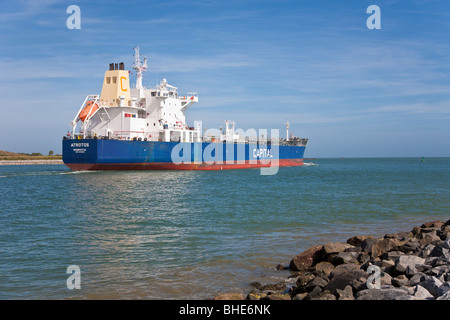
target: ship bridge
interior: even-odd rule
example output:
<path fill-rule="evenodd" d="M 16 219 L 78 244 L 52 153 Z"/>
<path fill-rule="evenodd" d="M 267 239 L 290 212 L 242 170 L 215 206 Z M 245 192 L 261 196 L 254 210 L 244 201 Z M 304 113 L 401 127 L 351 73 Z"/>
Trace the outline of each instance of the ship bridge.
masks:
<path fill-rule="evenodd" d="M 197 128 L 187 125 L 185 113 L 188 108 L 198 101 L 198 92 L 190 92 L 182 96 L 178 92 L 178 88 L 169 84 L 165 78 L 156 86 L 152 88 L 144 88 L 142 84 L 143 74 L 147 68 L 147 59 L 140 60 L 139 48 L 135 48 L 135 60 L 132 68 L 136 71 L 136 85 L 132 88 L 129 83 L 129 71 L 125 70 L 124 63 L 111 63 L 105 73 L 101 95 L 88 95 L 71 124 L 72 128 L 72 137 L 78 136 L 82 138 L 93 137 L 104 139 L 159 141 L 173 142 L 178 141 L 192 142 L 201 141 L 201 131 Z M 80 122 L 79 133 L 74 132 Z"/>

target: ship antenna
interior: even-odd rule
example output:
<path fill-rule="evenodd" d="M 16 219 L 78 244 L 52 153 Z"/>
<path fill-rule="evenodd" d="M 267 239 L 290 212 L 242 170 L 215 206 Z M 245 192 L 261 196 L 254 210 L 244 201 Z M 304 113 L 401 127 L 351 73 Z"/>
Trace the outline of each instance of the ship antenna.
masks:
<path fill-rule="evenodd" d="M 286 124 L 286 141 L 289 141 L 289 121 L 286 121 L 285 126 Z"/>
<path fill-rule="evenodd" d="M 134 48 L 134 52 L 135 60 L 133 66 L 133 67 L 136 71 L 137 76 L 136 81 L 136 87 L 137 89 L 141 89 L 143 88 L 142 84 L 143 72 L 146 71 L 147 67 L 147 59 L 145 56 L 144 61 L 141 65 L 139 48 L 138 46 Z"/>

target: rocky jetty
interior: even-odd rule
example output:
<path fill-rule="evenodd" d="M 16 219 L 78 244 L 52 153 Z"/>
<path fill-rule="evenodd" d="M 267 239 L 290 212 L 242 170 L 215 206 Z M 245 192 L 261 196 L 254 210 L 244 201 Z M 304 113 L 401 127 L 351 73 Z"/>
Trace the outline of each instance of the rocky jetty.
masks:
<path fill-rule="evenodd" d="M 278 264 L 277 269 L 291 269 L 291 274 L 286 280 L 279 283 L 262 285 L 256 282 L 252 283 L 254 289 L 244 298 L 248 300 L 450 300 L 450 219 L 446 222 L 436 221 L 425 223 L 408 232 L 390 233 L 381 238 L 375 238 L 371 236 L 354 236 L 345 242 L 334 242 L 312 247 L 294 257 L 287 268 Z M 236 299 L 244 295 L 227 295 Z M 224 295 L 218 297 L 227 299 Z"/>
<path fill-rule="evenodd" d="M 62 160 L 54 159 L 56 160 L 47 160 L 41 159 L 43 160 L 0 160 L 0 165 L 38 165 L 57 164 L 64 164 Z"/>

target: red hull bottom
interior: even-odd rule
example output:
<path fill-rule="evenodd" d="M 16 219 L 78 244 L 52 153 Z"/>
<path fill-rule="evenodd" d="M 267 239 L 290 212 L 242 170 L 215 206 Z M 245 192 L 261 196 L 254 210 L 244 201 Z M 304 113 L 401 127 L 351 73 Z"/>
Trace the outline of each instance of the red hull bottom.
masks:
<path fill-rule="evenodd" d="M 163 163 L 124 163 L 118 164 L 116 163 L 110 164 L 67 163 L 64 164 L 74 171 L 85 170 L 216 170 L 239 169 L 270 167 L 276 167 L 276 163 L 262 163 L 259 161 L 252 163 L 246 162 L 244 163 L 235 163 L 229 164 L 225 163 L 221 164 L 213 163 L 215 164 L 196 164 L 192 163 L 188 164 L 176 164 L 171 162 Z M 278 161 L 278 167 L 297 166 L 303 166 L 303 159 L 282 159 Z"/>

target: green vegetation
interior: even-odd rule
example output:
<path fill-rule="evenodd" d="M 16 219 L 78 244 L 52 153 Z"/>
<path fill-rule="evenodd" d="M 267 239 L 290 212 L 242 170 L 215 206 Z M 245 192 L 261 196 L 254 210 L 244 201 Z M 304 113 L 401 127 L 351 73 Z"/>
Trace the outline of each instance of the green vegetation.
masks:
<path fill-rule="evenodd" d="M 0 160 L 58 160 L 62 159 L 62 155 L 54 155 L 53 151 L 49 151 L 49 155 L 45 156 L 40 153 L 16 153 L 5 151 L 0 150 Z"/>

